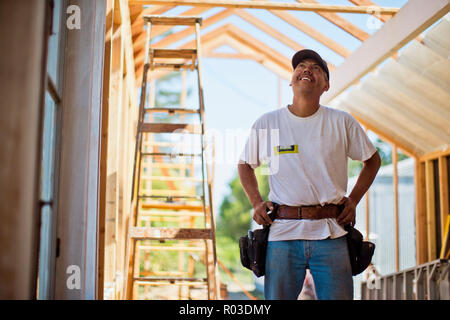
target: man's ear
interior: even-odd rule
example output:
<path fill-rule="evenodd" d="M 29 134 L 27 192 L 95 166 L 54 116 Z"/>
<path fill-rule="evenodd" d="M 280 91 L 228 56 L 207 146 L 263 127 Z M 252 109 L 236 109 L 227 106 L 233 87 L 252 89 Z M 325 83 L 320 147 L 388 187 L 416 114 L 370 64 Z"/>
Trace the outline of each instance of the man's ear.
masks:
<path fill-rule="evenodd" d="M 328 91 L 330 87 L 328 79 L 324 88 L 324 92 Z"/>

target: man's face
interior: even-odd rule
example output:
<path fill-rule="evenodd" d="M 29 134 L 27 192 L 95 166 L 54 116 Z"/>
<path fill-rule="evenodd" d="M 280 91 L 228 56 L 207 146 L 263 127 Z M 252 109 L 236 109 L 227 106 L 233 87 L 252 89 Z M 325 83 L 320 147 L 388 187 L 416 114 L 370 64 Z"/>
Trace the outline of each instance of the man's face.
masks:
<path fill-rule="evenodd" d="M 326 73 L 316 61 L 312 59 L 305 59 L 300 62 L 297 66 L 293 73 L 291 81 L 294 93 L 305 94 L 312 94 L 310 93 L 321 95 L 325 91 L 329 90 L 329 84 Z"/>

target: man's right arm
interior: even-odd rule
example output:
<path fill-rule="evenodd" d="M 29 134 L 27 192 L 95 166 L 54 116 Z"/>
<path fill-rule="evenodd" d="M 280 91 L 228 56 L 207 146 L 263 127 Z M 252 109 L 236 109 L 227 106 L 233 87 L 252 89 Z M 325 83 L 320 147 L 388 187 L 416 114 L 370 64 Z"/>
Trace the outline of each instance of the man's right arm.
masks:
<path fill-rule="evenodd" d="M 247 162 L 240 161 L 238 165 L 238 172 L 242 186 L 254 210 L 253 219 L 259 224 L 267 225 L 272 223 L 266 211 L 266 206 L 271 210 L 273 210 L 273 205 L 270 201 L 264 202 L 259 191 L 256 176 L 253 169 Z"/>

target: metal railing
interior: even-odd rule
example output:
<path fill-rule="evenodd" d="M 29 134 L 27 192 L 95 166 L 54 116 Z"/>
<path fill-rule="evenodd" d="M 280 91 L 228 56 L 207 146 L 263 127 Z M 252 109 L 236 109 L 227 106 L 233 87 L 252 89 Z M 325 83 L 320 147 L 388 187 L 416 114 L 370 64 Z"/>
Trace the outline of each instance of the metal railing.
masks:
<path fill-rule="evenodd" d="M 361 300 L 450 300 L 450 283 L 449 260 L 440 259 L 404 270 L 403 271 L 383 276 L 370 275 L 368 280 L 361 283 Z"/>

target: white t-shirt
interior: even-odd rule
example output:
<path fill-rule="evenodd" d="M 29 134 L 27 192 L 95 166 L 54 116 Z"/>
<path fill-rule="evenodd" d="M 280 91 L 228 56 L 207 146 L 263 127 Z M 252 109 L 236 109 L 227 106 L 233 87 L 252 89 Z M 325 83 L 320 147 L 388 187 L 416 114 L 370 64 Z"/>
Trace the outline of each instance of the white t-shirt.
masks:
<path fill-rule="evenodd" d="M 307 117 L 299 117 L 295 115 L 286 107 L 264 114 L 255 121 L 244 149 L 240 156 L 240 160 L 247 162 L 254 170 L 264 162 L 268 163 L 268 168 L 263 168 L 263 173 L 269 174 L 269 182 L 270 192 L 268 197 L 270 201 L 291 206 L 312 205 L 331 203 L 336 204 L 345 196 L 347 187 L 347 156 L 354 160 L 364 161 L 370 158 L 376 150 L 359 124 L 349 113 L 320 105 L 319 109 L 312 115 Z M 276 219 L 270 227 L 269 241 L 292 240 L 298 239 L 316 240 L 341 237 L 347 233 L 337 222 L 335 218 L 317 220 L 296 220 Z"/>

